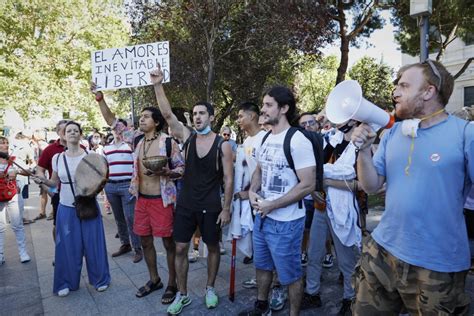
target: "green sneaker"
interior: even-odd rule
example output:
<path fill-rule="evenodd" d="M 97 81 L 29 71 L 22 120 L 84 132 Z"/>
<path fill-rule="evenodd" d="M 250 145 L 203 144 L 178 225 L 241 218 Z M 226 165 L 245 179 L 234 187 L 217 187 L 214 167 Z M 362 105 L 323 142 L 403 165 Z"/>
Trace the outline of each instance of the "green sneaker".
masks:
<path fill-rule="evenodd" d="M 169 307 L 168 306 L 167 313 L 168 313 L 172 315 L 177 315 L 181 313 L 184 307 L 188 305 L 192 302 L 191 298 L 187 295 L 182 295 L 179 291 L 176 295 L 175 299 Z"/>
<path fill-rule="evenodd" d="M 206 292 L 205 299 L 207 308 L 210 309 L 217 307 L 218 303 L 218 296 L 217 296 L 214 288 L 212 287 L 208 287 L 206 288 Z"/>

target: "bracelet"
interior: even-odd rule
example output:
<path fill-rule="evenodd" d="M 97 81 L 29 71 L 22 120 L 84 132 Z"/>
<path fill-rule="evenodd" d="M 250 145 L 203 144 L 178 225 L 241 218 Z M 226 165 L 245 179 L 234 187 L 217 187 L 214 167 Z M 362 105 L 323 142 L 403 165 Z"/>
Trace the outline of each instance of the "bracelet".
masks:
<path fill-rule="evenodd" d="M 100 94 L 98 93 L 95 98 L 97 102 L 99 102 L 103 100 L 104 98 L 103 94 L 101 92 Z"/>

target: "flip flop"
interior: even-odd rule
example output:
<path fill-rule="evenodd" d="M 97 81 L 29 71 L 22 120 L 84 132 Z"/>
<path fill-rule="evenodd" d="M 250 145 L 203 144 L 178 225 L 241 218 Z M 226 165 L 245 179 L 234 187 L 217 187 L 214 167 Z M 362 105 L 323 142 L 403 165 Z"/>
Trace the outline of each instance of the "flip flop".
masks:
<path fill-rule="evenodd" d="M 138 292 L 136 293 L 136 297 L 140 298 L 144 297 L 148 295 L 154 291 L 158 290 L 162 288 L 163 288 L 163 284 L 160 279 L 158 282 L 154 283 L 150 280 L 143 286 L 144 287 L 139 288 Z"/>
<path fill-rule="evenodd" d="M 46 215 L 44 214 L 39 214 L 38 216 L 34 218 L 35 222 L 37 220 L 40 220 L 46 218 Z"/>
<path fill-rule="evenodd" d="M 176 298 L 176 294 L 178 291 L 177 287 L 173 286 L 167 286 L 167 287 L 163 295 L 161 300 L 162 304 L 171 304 L 174 300 Z"/>

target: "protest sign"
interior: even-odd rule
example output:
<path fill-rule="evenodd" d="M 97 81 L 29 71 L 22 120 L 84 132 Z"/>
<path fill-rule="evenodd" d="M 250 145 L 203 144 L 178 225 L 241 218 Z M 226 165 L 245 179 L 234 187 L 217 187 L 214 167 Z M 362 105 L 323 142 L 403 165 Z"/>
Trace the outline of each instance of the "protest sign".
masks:
<path fill-rule="evenodd" d="M 164 82 L 170 82 L 169 47 L 169 41 L 137 45 L 120 48 L 112 48 L 91 52 L 92 74 L 92 80 L 97 84 L 97 91 L 127 88 L 142 86 L 151 85 L 149 73 L 151 70 L 156 69 L 160 64 L 164 75 Z"/>

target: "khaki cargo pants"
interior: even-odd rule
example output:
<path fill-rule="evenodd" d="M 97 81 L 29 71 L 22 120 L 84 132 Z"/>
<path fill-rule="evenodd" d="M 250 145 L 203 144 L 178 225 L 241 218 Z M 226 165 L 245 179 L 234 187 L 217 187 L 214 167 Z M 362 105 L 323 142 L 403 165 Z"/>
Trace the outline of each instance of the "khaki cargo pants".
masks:
<path fill-rule="evenodd" d="M 470 297 L 464 290 L 467 271 L 452 273 L 441 273 L 408 264 L 398 259 L 376 243 L 369 234 L 364 241 L 360 260 L 353 277 L 353 284 L 356 294 L 356 299 L 352 306 L 353 314 L 362 316 L 377 315 L 398 315 L 404 306 L 410 315 L 465 315 L 469 312 Z"/>

